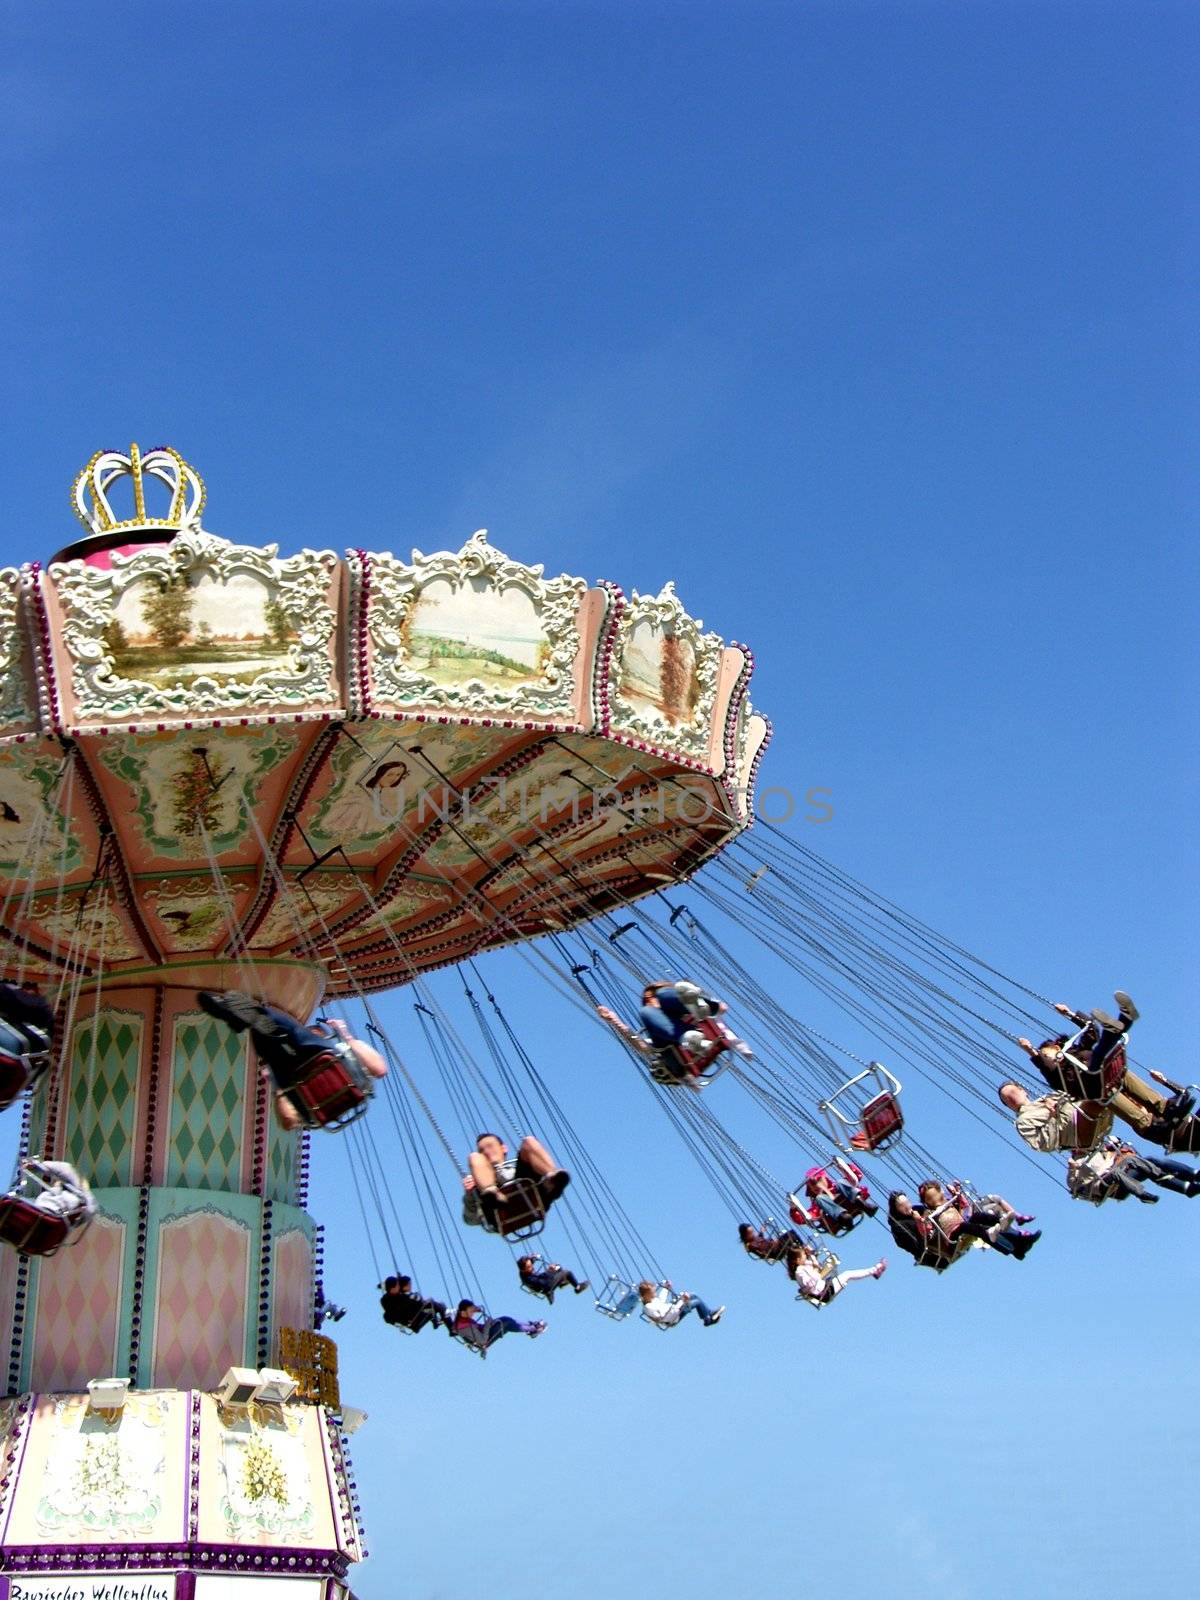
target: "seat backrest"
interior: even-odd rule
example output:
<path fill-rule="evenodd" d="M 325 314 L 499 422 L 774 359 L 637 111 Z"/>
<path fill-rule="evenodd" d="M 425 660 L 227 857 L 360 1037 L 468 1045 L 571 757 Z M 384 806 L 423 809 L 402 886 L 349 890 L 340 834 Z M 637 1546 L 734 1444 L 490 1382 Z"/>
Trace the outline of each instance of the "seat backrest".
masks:
<path fill-rule="evenodd" d="M 504 1185 L 499 1197 L 495 1213 L 495 1226 L 491 1227 L 484 1221 L 484 1230 L 500 1233 L 506 1240 L 517 1241 L 534 1237 L 543 1232 L 547 1207 L 535 1179 L 517 1178 Z"/>
<path fill-rule="evenodd" d="M 0 1111 L 6 1109 L 16 1101 L 29 1085 L 30 1073 L 23 1057 L 0 1052 Z"/>
<path fill-rule="evenodd" d="M 863 1107 L 860 1117 L 860 1127 L 868 1148 L 873 1151 L 880 1150 L 897 1138 L 903 1127 L 903 1114 L 896 1096 L 890 1091 L 883 1091 L 874 1097 Z"/>
<path fill-rule="evenodd" d="M 303 1065 L 295 1080 L 285 1092 L 307 1126 L 316 1128 L 339 1129 L 363 1114 L 371 1093 L 366 1077 L 351 1052 L 332 1049 L 315 1055 Z"/>
<path fill-rule="evenodd" d="M 703 1051 L 692 1052 L 676 1045 L 673 1052 L 688 1074 L 697 1077 L 707 1073 L 709 1068 L 728 1047 L 728 1036 L 725 1028 L 718 1018 L 713 1017 L 699 1020 L 693 1023 L 693 1031 L 701 1033 L 709 1044 Z"/>

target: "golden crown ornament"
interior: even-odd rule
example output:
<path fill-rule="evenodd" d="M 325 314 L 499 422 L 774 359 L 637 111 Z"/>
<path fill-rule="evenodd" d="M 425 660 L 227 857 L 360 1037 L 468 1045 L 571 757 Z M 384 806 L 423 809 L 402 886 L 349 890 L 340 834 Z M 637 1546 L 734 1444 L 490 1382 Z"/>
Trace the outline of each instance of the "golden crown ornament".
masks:
<path fill-rule="evenodd" d="M 136 442 L 131 444 L 127 455 L 111 450 L 96 452 L 76 478 L 72 490 L 72 502 L 76 515 L 92 533 L 103 534 L 117 530 L 147 528 L 198 529 L 207 493 L 202 479 L 175 449 L 158 446 L 142 454 Z M 134 518 L 118 519 L 108 498 L 108 492 L 117 478 L 132 478 L 135 510 Z M 168 489 L 170 497 L 166 516 L 158 517 L 146 515 L 146 480 L 156 480 Z"/>

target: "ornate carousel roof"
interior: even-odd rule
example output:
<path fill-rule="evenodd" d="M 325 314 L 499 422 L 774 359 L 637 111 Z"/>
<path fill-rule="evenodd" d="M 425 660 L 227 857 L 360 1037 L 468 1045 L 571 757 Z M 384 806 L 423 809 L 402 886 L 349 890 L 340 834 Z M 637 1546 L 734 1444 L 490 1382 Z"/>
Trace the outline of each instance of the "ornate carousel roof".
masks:
<path fill-rule="evenodd" d="M 5 895 L 3 970 L 10 976 L 72 970 L 132 977 L 168 968 L 203 983 L 205 968 L 248 953 L 256 964 L 310 957 L 327 967 L 334 991 L 381 989 L 486 948 L 565 927 L 688 875 L 748 823 L 755 768 L 769 730 L 747 699 L 753 657 L 688 615 L 669 584 L 654 597 L 516 562 L 492 547 L 481 529 L 455 553 L 308 552 L 280 558 L 276 546 L 237 545 L 202 529 L 203 483 L 174 450 L 96 455 L 76 480 L 74 504 L 90 533 L 48 565 L 0 571 L 0 892 Z M 117 516 L 113 496 L 132 490 L 132 516 Z M 155 490 L 165 503 L 147 515 Z"/>

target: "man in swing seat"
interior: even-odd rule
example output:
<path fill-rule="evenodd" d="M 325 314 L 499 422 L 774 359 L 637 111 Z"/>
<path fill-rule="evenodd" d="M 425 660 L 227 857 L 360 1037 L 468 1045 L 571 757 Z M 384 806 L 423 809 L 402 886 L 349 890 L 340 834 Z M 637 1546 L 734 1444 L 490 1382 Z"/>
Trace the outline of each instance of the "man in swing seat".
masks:
<path fill-rule="evenodd" d="M 514 1158 L 498 1134 L 488 1132 L 478 1135 L 475 1150 L 468 1155 L 468 1172 L 463 1177 L 463 1222 L 469 1226 L 479 1226 L 504 1235 L 539 1222 L 570 1183 L 570 1174 L 558 1166 L 546 1148 L 533 1135 L 525 1135 Z"/>
<path fill-rule="evenodd" d="M 1160 1197 L 1147 1191 L 1145 1185 L 1149 1182 L 1192 1199 L 1200 1195 L 1200 1170 L 1171 1158 L 1146 1156 L 1118 1138 L 1110 1137 L 1101 1148 L 1088 1155 L 1071 1158 L 1067 1168 L 1067 1189 L 1073 1197 L 1099 1205 L 1110 1199 L 1122 1201 L 1134 1196 L 1143 1204 L 1156 1203 Z"/>
<path fill-rule="evenodd" d="M 810 1168 L 805 1176 L 804 1193 L 812 1203 L 806 1208 L 797 1194 L 788 1194 L 790 1219 L 800 1226 L 812 1226 L 836 1236 L 848 1231 L 862 1216 L 875 1216 L 879 1208 L 872 1200 L 861 1169 L 844 1158 L 836 1157 L 827 1166 Z"/>
<path fill-rule="evenodd" d="M 526 1255 L 518 1258 L 516 1263 L 521 1284 L 525 1289 L 544 1298 L 549 1304 L 553 1304 L 555 1291 L 569 1286 L 576 1295 L 583 1293 L 591 1286 L 588 1280 L 580 1280 L 574 1273 L 557 1263 L 540 1263 L 536 1256 Z"/>
<path fill-rule="evenodd" d="M 336 1019 L 308 1026 L 280 1010 L 236 990 L 217 994 L 201 990 L 197 995 L 201 1009 L 238 1032 L 249 1030 L 257 1055 L 275 1084 L 275 1114 L 284 1130 L 322 1126 L 338 1118 L 371 1095 L 366 1078 L 384 1078 L 388 1069 L 382 1055 L 368 1044 L 351 1036 L 345 1024 Z"/>
<path fill-rule="evenodd" d="M 36 990 L 8 983 L 0 983 L 0 1110 L 6 1109 L 48 1066 L 54 1026 L 54 1010 Z"/>
<path fill-rule="evenodd" d="M 427 1326 L 451 1326 L 446 1304 L 414 1293 L 410 1276 L 387 1276 L 382 1286 L 384 1291 L 380 1303 L 384 1321 L 390 1326 L 399 1326 L 415 1333 Z"/>
<path fill-rule="evenodd" d="M 1041 1153 L 1064 1151 L 1075 1153 L 1091 1151 L 1111 1133 L 1113 1118 L 1112 1109 L 1095 1101 L 1077 1101 L 1061 1090 L 1034 1099 L 1022 1085 L 1010 1080 L 1000 1085 L 998 1093 L 1001 1104 L 1014 1114 L 1016 1130 L 1027 1145 Z"/>
<path fill-rule="evenodd" d="M 1078 1101 L 1111 1102 L 1117 1114 L 1137 1126 L 1139 1091 L 1147 1089 L 1126 1067 L 1124 1048 L 1125 1036 L 1141 1014 L 1128 994 L 1118 990 L 1114 997 L 1120 1010 L 1117 1018 L 1097 1009 L 1086 1015 L 1058 1002 L 1053 1008 L 1072 1023 L 1078 1031 L 1073 1035 L 1060 1035 L 1035 1045 L 1025 1037 L 1017 1041 L 1052 1090 L 1066 1093 Z"/>

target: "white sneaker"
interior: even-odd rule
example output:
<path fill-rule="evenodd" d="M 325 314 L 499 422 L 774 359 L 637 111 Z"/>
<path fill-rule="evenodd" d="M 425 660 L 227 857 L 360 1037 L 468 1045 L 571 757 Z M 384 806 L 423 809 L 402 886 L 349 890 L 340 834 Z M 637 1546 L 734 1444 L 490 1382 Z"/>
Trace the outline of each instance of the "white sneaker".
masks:
<path fill-rule="evenodd" d="M 726 1307 L 723 1305 L 713 1311 L 707 1322 L 706 1326 L 712 1326 L 719 1322 L 725 1313 Z"/>

